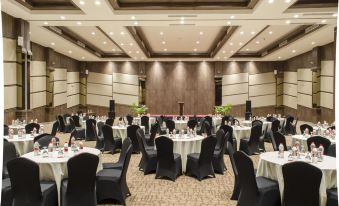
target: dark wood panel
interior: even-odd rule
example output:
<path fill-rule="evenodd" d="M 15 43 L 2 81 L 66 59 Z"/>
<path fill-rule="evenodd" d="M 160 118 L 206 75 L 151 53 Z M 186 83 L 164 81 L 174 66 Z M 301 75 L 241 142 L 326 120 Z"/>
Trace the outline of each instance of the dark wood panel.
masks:
<path fill-rule="evenodd" d="M 146 63 L 146 104 L 149 108 L 149 112 L 152 114 L 179 114 L 179 109 L 178 102 L 184 102 L 184 114 L 209 114 L 213 113 L 215 97 L 214 72 L 214 64 L 205 62 L 154 62 L 152 63 Z"/>
<path fill-rule="evenodd" d="M 321 59 L 324 60 L 335 60 L 335 45 L 332 41 L 332 43 L 330 43 L 321 47 L 320 51 Z"/>
<path fill-rule="evenodd" d="M 46 55 L 46 51 L 45 47 L 42 46 L 33 42 L 32 42 L 31 46 L 32 50 L 32 61 L 45 61 L 47 60 Z"/>
<path fill-rule="evenodd" d="M 276 62 L 247 62 L 239 61 L 241 62 L 231 61 L 233 62 L 228 62 L 222 63 L 223 73 L 223 75 L 228 75 L 232 74 L 245 73 L 254 74 L 270 72 L 274 71 L 275 68 L 276 70 Z"/>
<path fill-rule="evenodd" d="M 14 39 L 16 39 L 17 33 L 16 34 L 17 29 L 16 26 L 16 22 L 15 18 L 11 16 L 4 12 L 1 12 L 2 18 L 2 29 L 3 37 Z"/>

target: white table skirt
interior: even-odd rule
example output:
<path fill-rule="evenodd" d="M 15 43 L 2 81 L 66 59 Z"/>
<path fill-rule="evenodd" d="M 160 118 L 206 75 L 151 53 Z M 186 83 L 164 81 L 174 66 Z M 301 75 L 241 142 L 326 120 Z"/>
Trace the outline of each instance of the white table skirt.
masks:
<path fill-rule="evenodd" d="M 304 137 L 304 135 L 294 135 L 290 138 L 292 138 L 292 145 L 294 145 L 296 141 L 299 141 L 300 145 L 303 145 L 306 151 L 308 150 L 307 141 L 307 137 Z M 332 142 L 330 143 L 334 144 L 336 143 L 335 139 L 327 138 Z"/>
<path fill-rule="evenodd" d="M 122 140 L 123 142 L 124 140 L 127 136 L 127 127 L 125 126 L 112 126 L 113 132 L 113 137 L 120 137 Z M 140 126 L 141 129 L 144 130 L 145 133 L 145 128 L 144 126 Z"/>
<path fill-rule="evenodd" d="M 10 140 L 8 136 L 3 137 L 9 141 L 10 142 L 14 144 L 16 149 L 17 153 L 21 156 L 25 154 L 33 151 L 33 147 L 34 143 L 33 144 L 34 136 L 33 138 L 30 134 L 26 134 L 24 138 L 18 138 L 17 134 L 16 136 L 15 134 Z"/>
<path fill-rule="evenodd" d="M 53 157 L 50 157 L 44 158 L 40 155 L 41 156 L 34 156 L 34 152 L 31 152 L 26 154 L 22 156 L 35 162 L 39 165 L 40 180 L 45 181 L 55 181 L 57 186 L 59 201 L 59 206 L 60 204 L 60 188 L 62 179 L 67 178 L 68 176 L 67 165 L 67 161 L 68 161 L 70 157 L 72 157 L 77 154 L 84 153 L 84 152 L 93 154 L 98 156 L 99 158 L 99 162 L 97 170 L 97 172 L 103 169 L 102 163 L 102 159 L 100 151 L 94 148 L 90 148 L 86 147 L 82 150 L 81 150 L 75 154 L 71 151 L 71 148 L 69 148 L 69 154 L 66 156 L 62 158 L 57 158 L 57 152 L 53 152 Z M 84 165 L 82 169 L 86 169 L 86 165 Z"/>
<path fill-rule="evenodd" d="M 282 171 L 282 165 L 283 165 L 289 162 L 288 159 L 289 152 L 284 153 L 285 158 L 278 158 L 278 152 L 267 152 L 261 154 L 257 171 L 257 176 L 261 176 L 272 179 L 278 181 L 279 185 L 279 189 L 282 197 L 283 197 L 284 183 Z M 336 161 L 336 158 L 328 156 L 324 156 L 324 161 L 316 164 L 311 164 L 322 170 L 323 176 L 321 182 L 319 191 L 320 197 L 320 205 L 325 206 L 327 200 L 326 189 L 337 187 Z"/>
<path fill-rule="evenodd" d="M 175 123 L 175 128 L 178 132 L 178 129 L 180 131 L 184 129 L 185 131 L 187 127 L 187 122 L 189 121 L 183 120 L 176 120 Z"/>
<path fill-rule="evenodd" d="M 240 146 L 240 140 L 244 138 L 249 138 L 251 133 L 251 127 L 241 126 L 232 126 L 233 128 L 233 136 L 237 141 L 237 150 L 239 150 Z"/>
<path fill-rule="evenodd" d="M 201 144 L 204 137 L 199 135 L 198 135 L 194 137 L 188 137 L 186 134 L 184 137 L 180 137 L 178 133 L 176 136 L 176 137 L 171 138 L 173 141 L 173 152 L 181 155 L 182 165 L 182 171 L 184 172 L 186 171 L 187 155 L 191 153 L 200 153 L 201 149 Z"/>

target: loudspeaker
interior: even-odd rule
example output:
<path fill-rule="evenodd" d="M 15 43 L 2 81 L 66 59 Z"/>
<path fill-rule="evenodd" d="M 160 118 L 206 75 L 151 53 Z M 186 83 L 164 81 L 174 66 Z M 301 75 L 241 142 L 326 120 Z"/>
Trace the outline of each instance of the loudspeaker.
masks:
<path fill-rule="evenodd" d="M 246 112 L 245 115 L 245 120 L 250 120 L 250 117 L 252 117 L 252 113 L 250 112 Z"/>
<path fill-rule="evenodd" d="M 114 112 L 115 110 L 115 100 L 110 100 L 109 105 L 109 110 L 110 112 Z"/>
<path fill-rule="evenodd" d="M 248 100 L 246 102 L 246 112 L 249 112 L 250 114 L 251 110 L 251 102 L 252 101 Z"/>
<path fill-rule="evenodd" d="M 112 119 L 115 119 L 115 112 L 114 111 L 110 111 L 109 113 L 108 111 L 108 117 Z"/>

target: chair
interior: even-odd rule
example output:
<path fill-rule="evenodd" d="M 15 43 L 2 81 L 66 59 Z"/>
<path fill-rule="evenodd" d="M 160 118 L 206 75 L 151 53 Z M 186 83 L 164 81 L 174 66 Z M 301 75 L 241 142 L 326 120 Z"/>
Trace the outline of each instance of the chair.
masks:
<path fill-rule="evenodd" d="M 228 139 L 230 134 L 228 132 L 226 135 L 222 129 L 219 129 L 216 134 L 217 143 L 215 148 L 213 157 L 212 161 L 213 167 L 215 172 L 219 174 L 224 174 L 224 170 L 226 170 L 226 167 L 224 161 L 224 155 L 226 147 L 225 145 L 227 140 Z M 219 147 L 218 145 L 219 143 Z"/>
<path fill-rule="evenodd" d="M 47 135 L 45 135 L 35 141 L 38 142 L 40 146 L 40 150 L 41 149 L 45 147 L 47 148 L 53 137 L 54 138 L 56 139 L 56 142 L 61 142 L 58 140 L 60 139 L 51 135 L 45 134 Z"/>
<path fill-rule="evenodd" d="M 131 193 L 127 185 L 126 179 L 126 175 L 128 168 L 132 152 L 132 145 L 129 145 L 129 146 L 123 156 L 123 164 L 122 168 L 116 169 L 104 169 L 99 172 L 98 171 L 96 184 L 97 198 L 98 202 L 102 201 L 103 200 L 113 199 L 118 200 L 121 204 L 126 205 L 125 200 L 127 196 L 131 196 Z"/>
<path fill-rule="evenodd" d="M 156 146 L 157 150 L 157 161 L 158 159 L 156 170 L 156 174 L 155 178 L 166 177 L 172 180 L 173 182 L 182 172 L 182 164 L 181 155 L 179 154 L 173 153 L 173 140 L 172 140 L 165 136 L 159 136 L 155 141 Z"/>
<path fill-rule="evenodd" d="M 77 115 L 73 115 L 71 118 L 73 119 L 75 126 L 76 127 L 81 127 L 80 121 L 80 117 Z"/>
<path fill-rule="evenodd" d="M 7 163 L 12 160 L 16 158 L 17 156 L 17 154 L 15 146 L 13 143 L 7 141 L 3 141 L 3 165 L 2 178 L 8 178 L 9 176 L 8 177 Z"/>
<path fill-rule="evenodd" d="M 45 136 L 53 136 L 47 133 L 42 133 L 44 134 L 40 134 L 34 137 L 33 141 L 34 143 L 40 139 Z"/>
<path fill-rule="evenodd" d="M 320 184 L 322 177 L 322 171 L 316 167 L 308 163 L 297 161 L 298 162 L 293 162 L 282 165 L 282 170 L 284 182 L 284 187 L 282 203 L 283 206 L 305 205 L 310 206 L 319 206 L 320 199 L 319 196 L 319 190 Z"/>
<path fill-rule="evenodd" d="M 262 126 L 258 125 L 251 127 L 251 131 L 250 138 L 245 138 L 240 140 L 240 150 L 244 151 L 245 153 L 249 155 L 258 154 L 259 152 L 259 143 L 262 132 Z"/>
<path fill-rule="evenodd" d="M 66 122 L 67 118 L 71 118 L 72 117 L 71 114 L 67 113 L 63 115 L 63 118 L 66 123 L 67 121 Z"/>
<path fill-rule="evenodd" d="M 327 155 L 328 149 L 331 144 L 331 141 L 328 139 L 324 137 L 318 136 L 314 136 L 307 138 L 307 142 L 308 150 L 309 152 L 311 149 L 311 147 L 310 147 L 313 142 L 317 148 L 318 147 L 321 145 L 324 147 L 324 154 Z"/>
<path fill-rule="evenodd" d="M 166 127 L 168 130 L 169 128 L 169 132 L 173 132 L 173 131 L 175 128 L 175 122 L 172 120 L 167 120 L 165 121 Z"/>
<path fill-rule="evenodd" d="M 58 206 L 58 199 L 57 188 L 55 182 L 49 182 L 45 181 L 40 183 L 39 176 L 39 166 L 34 162 L 28 159 L 24 158 L 17 158 L 8 162 L 7 166 L 10 178 L 11 186 L 13 197 L 13 206 L 37 206 L 35 205 L 44 206 Z"/>
<path fill-rule="evenodd" d="M 327 201 L 326 206 L 338 206 L 338 194 L 337 194 L 338 192 L 337 188 L 330 188 L 332 189 L 327 189 Z"/>
<path fill-rule="evenodd" d="M 312 131 L 313 133 L 313 127 L 307 124 L 303 124 L 299 126 L 301 127 L 300 128 L 301 134 L 304 134 L 304 132 L 307 128 L 309 132 L 310 135 Z"/>
<path fill-rule="evenodd" d="M 251 124 L 252 124 L 252 128 L 253 127 L 257 125 L 261 125 L 262 127 L 263 123 L 261 120 L 253 120 Z"/>
<path fill-rule="evenodd" d="M 55 121 L 53 124 L 51 134 L 52 136 L 56 136 L 58 130 L 60 125 L 59 122 L 60 121 Z"/>
<path fill-rule="evenodd" d="M 107 120 L 106 118 L 105 124 L 110 125 L 108 126 L 113 126 L 114 122 L 114 119 L 112 118 L 108 118 Z"/>
<path fill-rule="evenodd" d="M 123 167 L 123 163 L 125 156 L 127 152 L 127 150 L 132 144 L 131 140 L 128 136 L 127 138 L 125 138 L 122 144 L 122 147 L 118 162 L 114 163 L 103 163 L 103 168 L 106 169 L 121 169 Z"/>
<path fill-rule="evenodd" d="M 86 120 L 86 125 L 85 140 L 88 141 L 96 141 L 97 139 L 96 122 L 96 120 L 94 119 L 90 119 Z"/>
<path fill-rule="evenodd" d="M 279 146 L 281 143 L 284 147 L 284 150 L 287 151 L 288 151 L 289 148 L 287 147 L 286 143 L 286 139 L 284 135 L 279 132 L 274 132 L 276 133 L 273 133 L 272 137 L 273 137 L 271 141 L 272 141 L 272 144 L 274 151 L 279 151 Z"/>
<path fill-rule="evenodd" d="M 216 138 L 212 136 L 208 136 L 208 137 L 203 139 L 202 142 L 201 147 L 201 151 L 200 153 L 196 153 L 188 154 L 187 157 L 186 174 L 190 176 L 195 176 L 200 181 L 205 177 L 211 175 L 215 178 L 215 175 L 212 163 L 213 156 L 216 143 Z"/>
<path fill-rule="evenodd" d="M 142 155 L 141 160 L 139 164 L 139 170 L 144 171 L 144 175 L 146 175 L 156 171 L 157 163 L 157 151 L 153 150 L 146 150 L 145 146 L 143 141 L 139 135 L 136 135 L 136 138 L 138 142 Z M 133 141 L 132 142 L 133 144 Z"/>
<path fill-rule="evenodd" d="M 263 177 L 256 177 L 255 175 L 253 163 L 250 157 L 245 154 L 243 151 L 238 151 L 233 154 L 233 156 L 238 174 L 239 179 L 240 191 L 237 204 L 239 206 L 280 206 L 281 204 L 279 187 L 277 182 L 273 180 Z"/>
<path fill-rule="evenodd" d="M 9 126 L 5 124 L 4 125 L 4 136 L 8 136 L 9 132 Z"/>
<path fill-rule="evenodd" d="M 2 184 L 1 201 L 1 206 L 12 206 L 13 202 L 13 196 L 11 186 L 10 178 L 4 178 L 6 179 L 2 179 Z"/>
<path fill-rule="evenodd" d="M 66 125 L 64 121 L 64 118 L 60 115 L 58 115 L 57 118 L 59 123 L 59 127 L 58 131 L 61 132 L 65 132 L 66 130 Z"/>
<path fill-rule="evenodd" d="M 113 137 L 113 131 L 111 127 L 112 126 L 107 125 L 103 125 L 102 127 L 103 139 L 104 144 L 103 151 L 108 151 L 112 153 L 113 155 L 116 151 L 116 149 L 121 149 L 122 145 L 122 139 L 117 137 Z"/>
<path fill-rule="evenodd" d="M 240 194 L 240 190 L 239 177 L 235 162 L 233 155 L 234 155 L 234 149 L 231 143 L 227 141 L 226 144 L 229 156 L 229 157 L 232 167 L 234 175 L 234 185 L 232 194 L 231 199 L 232 200 L 238 200 L 239 194 Z"/>
<path fill-rule="evenodd" d="M 72 117 L 69 117 L 69 124 L 67 124 L 65 129 L 66 133 L 69 133 L 75 129 L 76 129 L 76 126 Z M 82 129 L 81 127 L 80 129 Z"/>
<path fill-rule="evenodd" d="M 327 155 L 332 157 L 336 157 L 336 144 L 331 144 L 328 149 L 327 154 Z"/>
<path fill-rule="evenodd" d="M 132 143 L 133 153 L 140 153 L 140 149 L 142 148 L 139 148 L 139 144 L 137 139 L 136 132 L 140 127 L 137 125 L 131 125 L 127 127 L 127 137 L 129 137 L 131 139 Z"/>
<path fill-rule="evenodd" d="M 144 126 L 145 128 L 145 133 L 148 134 L 149 134 L 149 117 L 147 116 L 142 116 L 140 122 L 141 120 L 141 126 Z"/>
<path fill-rule="evenodd" d="M 157 133 L 160 126 L 159 127 L 159 123 L 156 123 L 151 126 L 151 129 L 150 134 L 148 139 L 146 135 L 146 139 L 147 145 L 152 146 L 154 146 L 154 141 Z"/>
<path fill-rule="evenodd" d="M 213 122 L 213 118 L 210 116 L 206 116 L 204 117 L 205 121 L 207 121 L 208 122 L 210 127 L 212 128 Z"/>
<path fill-rule="evenodd" d="M 35 128 L 37 133 L 39 133 L 40 125 L 36 123 L 30 123 L 26 125 L 25 126 L 25 130 L 26 134 L 30 134 L 34 129 Z"/>
<path fill-rule="evenodd" d="M 272 124 L 271 127 L 271 132 L 274 133 L 279 131 L 280 127 L 280 121 L 277 119 L 273 118 Z"/>
<path fill-rule="evenodd" d="M 187 124 L 188 128 L 192 129 L 193 131 L 194 129 L 197 125 L 198 123 L 196 119 L 192 119 L 188 121 Z"/>
<path fill-rule="evenodd" d="M 97 204 L 95 188 L 96 178 L 96 173 L 99 161 L 99 157 L 93 154 L 87 153 L 81 153 L 70 158 L 67 163 L 68 174 L 68 178 L 62 180 L 61 185 L 61 201 L 63 206 L 96 206 Z M 84 165 L 86 165 L 86 169 L 82 169 Z"/>
<path fill-rule="evenodd" d="M 266 119 L 266 121 L 271 122 L 273 122 L 274 117 L 272 116 L 267 116 Z"/>
<path fill-rule="evenodd" d="M 293 128 L 292 135 L 294 135 L 296 134 L 296 130 L 298 122 L 298 117 L 293 125 L 292 123 L 292 130 Z"/>
<path fill-rule="evenodd" d="M 262 134 L 259 139 L 259 149 L 263 151 L 265 151 L 265 146 L 264 142 L 266 134 L 267 127 L 266 126 L 266 130 L 262 131 Z M 255 126 L 259 125 L 259 126 L 263 127 L 263 122 L 260 120 L 253 120 L 252 123 L 252 127 Z"/>
<path fill-rule="evenodd" d="M 294 117 L 292 116 L 287 116 L 284 129 L 285 134 L 292 134 L 294 132 L 293 125 Z"/>
<path fill-rule="evenodd" d="M 155 145 L 151 146 L 147 144 L 147 141 L 145 137 L 144 131 L 140 128 L 136 131 L 136 135 L 141 139 L 146 150 L 154 150 L 154 146 Z"/>
<path fill-rule="evenodd" d="M 227 115 L 225 116 L 223 116 L 221 122 L 221 126 L 226 125 L 228 125 L 226 124 L 230 121 L 233 122 L 233 120 L 231 116 Z"/>
<path fill-rule="evenodd" d="M 103 136 L 102 132 L 102 128 L 105 124 L 105 123 L 101 121 L 97 123 L 97 125 L 98 137 L 103 137 L 102 134 Z"/>
<path fill-rule="evenodd" d="M 228 125 L 223 125 L 218 128 L 223 130 L 225 134 L 229 133 L 230 134 L 228 140 L 227 138 L 228 143 L 229 141 L 233 147 L 233 148 L 236 152 L 237 148 L 237 141 L 235 137 L 233 135 L 233 127 L 232 127 Z M 227 148 L 225 151 L 225 154 L 229 153 L 228 152 Z"/>
<path fill-rule="evenodd" d="M 132 125 L 133 121 L 133 116 L 129 115 L 126 116 L 126 117 L 128 124 L 128 125 Z"/>
<path fill-rule="evenodd" d="M 206 133 L 208 137 L 209 136 L 212 135 L 212 130 L 211 126 L 209 122 L 205 120 L 203 120 L 201 124 L 201 127 L 199 132 L 197 133 L 201 135 L 201 134 Z"/>

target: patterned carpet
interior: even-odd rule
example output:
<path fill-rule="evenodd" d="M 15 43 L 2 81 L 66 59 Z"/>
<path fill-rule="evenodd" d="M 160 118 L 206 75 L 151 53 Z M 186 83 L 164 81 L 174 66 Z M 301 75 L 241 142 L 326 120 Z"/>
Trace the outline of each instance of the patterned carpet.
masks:
<path fill-rule="evenodd" d="M 216 174 L 216 178 L 209 178 L 205 179 L 200 182 L 196 179 L 188 176 L 183 175 L 177 178 L 175 182 L 169 180 L 155 179 L 155 174 L 151 174 L 144 176 L 143 172 L 139 171 L 137 167 L 141 157 L 139 154 L 133 154 L 130 163 L 127 174 L 127 183 L 133 196 L 131 196 L 126 199 L 126 205 L 144 206 L 156 206 L 160 205 L 167 206 L 174 205 L 179 206 L 183 205 L 192 206 L 204 205 L 217 206 L 224 205 L 231 206 L 236 205 L 236 201 L 229 200 L 233 190 L 234 176 L 228 155 L 223 156 L 227 169 L 223 176 Z M 117 162 L 119 154 L 103 154 L 102 157 L 103 162 Z M 70 134 L 57 133 L 57 138 L 58 136 L 62 142 L 67 142 L 69 138 Z M 258 154 L 251 157 L 256 169 L 259 159 Z M 265 147 L 267 151 L 273 151 L 271 143 L 265 143 Z M 95 142 L 84 142 L 84 145 L 88 147 L 95 147 Z M 44 123 L 47 132 L 51 132 L 51 123 Z M 118 205 L 114 202 L 109 204 L 106 203 L 101 205 Z M 287 144 L 290 145 L 291 140 L 288 136 L 287 140 Z"/>

